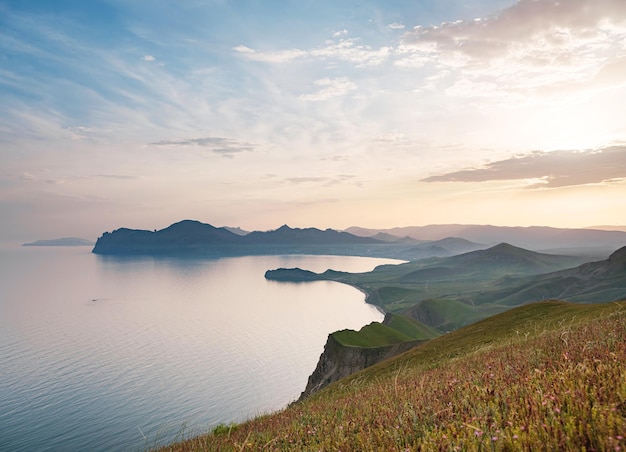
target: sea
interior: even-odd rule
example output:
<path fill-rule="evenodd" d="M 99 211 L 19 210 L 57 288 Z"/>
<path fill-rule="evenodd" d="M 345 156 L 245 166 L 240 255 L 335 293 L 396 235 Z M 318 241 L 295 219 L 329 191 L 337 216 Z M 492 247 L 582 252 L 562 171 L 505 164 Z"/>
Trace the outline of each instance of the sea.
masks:
<path fill-rule="evenodd" d="M 264 279 L 266 269 L 298 267 L 318 272 L 330 269 L 357 272 L 368 271 L 379 265 L 400 261 L 365 257 L 292 255 L 215 258 L 117 257 L 94 255 L 89 247 L 35 247 L 7 246 L 0 248 L 0 451 L 144 451 L 205 432 L 218 425 L 241 422 L 255 416 L 282 409 L 300 396 L 331 332 L 342 329 L 357 329 L 373 321 L 382 321 L 383 313 L 365 302 L 365 295 L 353 287 L 334 282 L 283 283 Z"/>

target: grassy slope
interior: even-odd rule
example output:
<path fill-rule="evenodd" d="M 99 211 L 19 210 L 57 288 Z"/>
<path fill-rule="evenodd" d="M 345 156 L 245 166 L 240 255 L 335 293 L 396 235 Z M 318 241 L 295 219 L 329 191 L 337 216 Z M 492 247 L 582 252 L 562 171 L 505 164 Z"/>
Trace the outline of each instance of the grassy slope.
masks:
<path fill-rule="evenodd" d="M 537 253 L 503 244 L 492 248 L 446 258 L 432 258 L 395 265 L 380 266 L 370 272 L 353 274 L 337 272 L 327 272 L 322 277 L 354 285 L 369 294 L 368 301 L 381 307 L 386 311 L 400 313 L 425 300 L 435 299 L 453 301 L 466 306 L 458 306 L 471 314 L 463 316 L 463 321 L 458 322 L 453 319 L 444 323 L 446 329 L 453 329 L 470 323 L 477 318 L 483 318 L 510 307 L 512 305 L 497 306 L 484 312 L 477 306 L 496 302 L 487 295 L 496 289 L 501 289 L 500 282 L 503 277 L 536 275 L 546 271 L 552 271 L 582 263 L 581 259 Z"/>
<path fill-rule="evenodd" d="M 435 338 L 441 334 L 438 330 L 414 319 L 402 315 L 392 314 L 390 313 L 386 315 L 385 323 L 392 328 L 406 335 L 415 340 L 427 340 Z"/>
<path fill-rule="evenodd" d="M 576 259 L 537 253 L 502 244 L 489 249 L 446 258 L 433 258 L 396 265 L 380 266 L 371 272 L 355 274 L 343 273 L 327 273 L 321 277 L 353 285 L 368 293 L 368 302 L 379 306 L 386 311 L 407 315 L 441 331 L 450 331 L 514 307 L 531 302 L 554 298 L 565 299 L 578 302 L 597 302 L 621 299 L 626 295 L 626 250 L 614 252 L 608 260 L 588 263 L 564 270 L 538 274 L 549 269 L 554 270 L 564 265 L 573 263 Z"/>
<path fill-rule="evenodd" d="M 332 336 L 340 343 L 345 346 L 354 347 L 366 347 L 370 348 L 386 346 L 402 342 L 416 340 L 428 340 L 441 335 L 437 330 L 415 320 L 401 315 L 389 314 L 389 320 L 382 324 L 378 322 L 373 322 L 365 326 L 358 331 L 346 329 L 332 333 Z"/>
<path fill-rule="evenodd" d="M 332 335 L 341 345 L 352 347 L 364 347 L 368 348 L 375 347 L 380 347 L 398 343 L 412 340 L 412 338 L 386 325 L 377 322 L 373 322 L 365 326 L 358 331 L 351 330 L 347 329 L 334 332 Z"/>
<path fill-rule="evenodd" d="M 549 301 L 514 309 L 432 340 L 402 355 L 374 366 L 328 387 L 314 396 L 274 414 L 258 417 L 238 426 L 217 428 L 214 433 L 168 447 L 163 450 L 541 450 L 617 450 L 626 446 L 626 302 L 586 305 Z"/>

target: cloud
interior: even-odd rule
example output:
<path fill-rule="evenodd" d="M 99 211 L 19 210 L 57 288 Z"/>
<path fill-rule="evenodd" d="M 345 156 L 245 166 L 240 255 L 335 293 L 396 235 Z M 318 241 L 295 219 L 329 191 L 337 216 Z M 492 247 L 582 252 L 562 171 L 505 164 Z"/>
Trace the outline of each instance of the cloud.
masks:
<path fill-rule="evenodd" d="M 400 23 L 392 23 L 388 25 L 388 29 L 389 28 L 393 30 L 400 30 L 405 29 L 405 25 Z"/>
<path fill-rule="evenodd" d="M 328 182 L 330 179 L 326 177 L 294 177 L 286 179 L 289 183 L 296 184 L 307 183 L 311 183 Z"/>
<path fill-rule="evenodd" d="M 332 41 L 324 46 L 305 51 L 298 48 L 275 51 L 261 52 L 244 45 L 240 45 L 233 48 L 236 53 L 248 60 L 267 63 L 283 63 L 302 58 L 312 58 L 335 59 L 345 61 L 356 64 L 358 67 L 377 66 L 386 60 L 392 52 L 392 47 L 382 47 L 377 49 L 370 46 L 359 44 L 359 39 L 353 38 L 351 39 L 341 39 L 337 42 Z"/>
<path fill-rule="evenodd" d="M 528 154 L 515 156 L 509 159 L 493 162 L 488 164 L 481 168 L 470 168 L 445 174 L 433 176 L 423 179 L 422 182 L 478 182 L 512 180 L 541 180 L 541 182 L 533 185 L 529 188 L 553 188 L 592 184 L 622 180 L 626 180 L 626 145 L 619 145 L 596 150 L 574 151 L 535 152 Z"/>
<path fill-rule="evenodd" d="M 268 63 L 282 63 L 307 56 L 307 52 L 299 49 L 292 49 L 270 52 L 258 52 L 253 49 L 243 45 L 240 45 L 233 48 L 235 52 L 249 60 Z"/>
<path fill-rule="evenodd" d="M 348 30 L 347 29 L 344 29 L 334 32 L 332 36 L 336 38 L 347 35 L 348 34 Z"/>
<path fill-rule="evenodd" d="M 377 49 L 370 46 L 359 44 L 359 39 L 343 39 L 336 43 L 332 43 L 324 47 L 317 48 L 310 51 L 310 56 L 337 59 L 353 63 L 360 67 L 371 66 L 376 66 L 382 63 L 388 58 L 392 51 L 392 47 L 381 47 Z"/>
<path fill-rule="evenodd" d="M 404 35 L 405 45 L 433 52 L 448 51 L 455 51 L 473 58 L 491 58 L 520 50 L 539 43 L 546 49 L 561 50 L 567 51 L 574 41 L 583 40 L 590 44 L 602 36 L 621 35 L 626 26 L 626 3 L 621 0 L 578 0 L 557 2 L 552 0 L 521 0 L 509 8 L 504 10 L 498 15 L 486 19 L 470 21 L 458 21 L 430 27 L 417 27 Z"/>
<path fill-rule="evenodd" d="M 123 180 L 133 180 L 138 179 L 138 176 L 128 175 L 108 174 L 99 174 L 94 177 L 106 179 Z"/>
<path fill-rule="evenodd" d="M 314 101 L 314 102 L 326 100 L 330 98 L 336 97 L 344 95 L 350 91 L 357 89 L 357 85 L 352 82 L 346 77 L 336 78 L 337 79 L 323 78 L 314 82 L 315 85 L 320 88 L 317 92 L 299 96 L 300 99 L 307 101 Z"/>
<path fill-rule="evenodd" d="M 253 144 L 227 138 L 219 137 L 204 137 L 200 138 L 195 138 L 175 140 L 163 140 L 156 142 L 149 143 L 150 145 L 159 146 L 196 146 L 206 148 L 212 152 L 227 157 L 232 157 L 236 154 L 244 152 L 249 152 L 255 149 Z"/>
<path fill-rule="evenodd" d="M 141 58 L 145 61 L 150 62 L 152 62 L 156 60 L 156 58 L 154 56 L 150 55 L 146 55 Z"/>
<path fill-rule="evenodd" d="M 543 0 L 520 0 L 512 6 L 491 17 L 466 21 L 448 22 L 428 27 L 418 26 L 405 33 L 397 52 L 402 56 L 393 63 L 401 67 L 423 67 L 429 64 L 439 69 L 449 68 L 461 72 L 473 82 L 496 82 L 502 90 L 517 90 L 531 92 L 548 89 L 560 90 L 563 84 L 591 83 L 594 78 L 603 68 L 611 82 L 620 83 L 622 78 L 611 76 L 622 64 L 615 65 L 613 62 L 623 56 L 626 49 L 626 3 L 622 0 L 577 0 L 565 1 Z"/>
<path fill-rule="evenodd" d="M 358 176 L 346 174 L 340 174 L 333 177 L 315 176 L 289 177 L 284 180 L 288 183 L 296 185 L 303 184 L 320 184 L 324 187 L 330 187 L 341 184 L 351 182 L 357 186 L 361 186 L 362 182 L 356 180 Z"/>
<path fill-rule="evenodd" d="M 37 180 L 37 177 L 31 173 L 27 172 L 23 172 L 19 175 L 19 179 L 24 180 Z"/>

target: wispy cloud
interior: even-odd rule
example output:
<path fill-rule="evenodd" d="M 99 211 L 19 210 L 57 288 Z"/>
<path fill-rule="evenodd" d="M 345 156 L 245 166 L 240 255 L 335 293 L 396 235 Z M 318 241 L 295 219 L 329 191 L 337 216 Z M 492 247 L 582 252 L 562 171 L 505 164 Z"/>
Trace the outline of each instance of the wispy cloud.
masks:
<path fill-rule="evenodd" d="M 240 141 L 228 138 L 218 137 L 204 137 L 200 138 L 195 138 L 172 140 L 165 140 L 149 143 L 150 145 L 159 146 L 176 146 L 181 147 L 192 146 L 205 148 L 214 153 L 219 154 L 225 157 L 232 157 L 236 154 L 253 151 L 255 148 L 253 144 Z"/>
<path fill-rule="evenodd" d="M 99 174 L 94 177 L 106 179 L 123 180 L 135 180 L 139 178 L 140 177 L 132 175 L 116 174 Z"/>
<path fill-rule="evenodd" d="M 422 67 L 428 64 L 461 71 L 468 82 L 496 82 L 498 90 L 517 90 L 546 93 L 546 89 L 559 89 L 564 84 L 590 82 L 603 67 L 623 55 L 626 50 L 626 3 L 622 0 L 582 0 L 557 2 L 550 0 L 521 0 L 494 16 L 472 21 L 456 21 L 428 27 L 419 26 L 405 33 L 398 50 L 403 56 L 396 61 L 397 65 L 405 67 Z M 468 90 L 456 90 L 449 93 L 467 95 Z M 477 90 L 479 95 L 485 91 Z"/>
<path fill-rule="evenodd" d="M 348 34 L 348 30 L 346 29 L 341 29 L 343 30 L 339 30 L 335 32 L 334 32 L 332 36 L 336 38 L 347 35 Z"/>
<path fill-rule="evenodd" d="M 351 91 L 357 89 L 357 85 L 352 82 L 347 78 L 343 77 L 335 79 L 324 78 L 313 82 L 320 89 L 313 93 L 302 95 L 299 98 L 306 101 L 312 101 L 316 102 L 326 100 L 335 97 L 342 96 Z"/>
<path fill-rule="evenodd" d="M 330 179 L 326 177 L 294 177 L 286 179 L 289 183 L 296 184 L 309 183 L 313 183 L 328 182 Z"/>
<path fill-rule="evenodd" d="M 348 174 L 340 174 L 335 176 L 306 176 L 285 178 L 285 182 L 296 185 L 305 184 L 320 185 L 324 187 L 330 187 L 345 183 L 352 183 L 357 186 L 361 186 L 361 182 L 357 180 L 357 176 Z"/>
<path fill-rule="evenodd" d="M 508 159 L 490 163 L 480 168 L 470 168 L 445 174 L 432 176 L 421 180 L 425 182 L 478 182 L 512 180 L 542 180 L 529 188 L 555 188 L 609 182 L 619 180 L 626 180 L 626 146 L 613 146 L 597 150 L 540 152 L 539 151 L 524 155 L 518 155 Z"/>
<path fill-rule="evenodd" d="M 307 50 L 298 49 L 298 48 L 275 51 L 258 51 L 244 45 L 240 45 L 232 48 L 237 54 L 249 60 L 267 63 L 284 63 L 292 60 L 304 58 L 325 59 L 333 59 L 350 62 L 360 67 L 379 65 L 389 57 L 392 51 L 392 47 L 386 47 L 374 48 L 368 45 L 360 44 L 358 38 L 352 38 L 348 39 L 341 39 L 337 41 L 332 41 L 323 46 Z"/>
<path fill-rule="evenodd" d="M 308 52 L 298 49 L 290 49 L 271 52 L 260 52 L 248 47 L 244 45 L 240 45 L 233 48 L 234 51 L 248 60 L 269 63 L 282 63 L 307 56 Z"/>

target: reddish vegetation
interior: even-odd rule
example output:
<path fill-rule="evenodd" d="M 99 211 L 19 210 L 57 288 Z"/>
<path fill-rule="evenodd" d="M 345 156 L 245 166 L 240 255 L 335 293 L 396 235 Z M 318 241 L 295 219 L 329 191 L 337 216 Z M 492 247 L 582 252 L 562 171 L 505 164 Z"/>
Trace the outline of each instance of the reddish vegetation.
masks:
<path fill-rule="evenodd" d="M 503 316 L 503 322 L 471 326 L 445 341 L 443 337 L 433 341 L 419 353 L 413 351 L 331 386 L 317 395 L 277 413 L 260 417 L 238 426 L 217 428 L 212 434 L 171 446 L 164 450 L 343 450 L 461 450 L 624 450 L 626 444 L 626 304 L 596 305 L 595 309 L 555 303 L 542 303 L 547 311 L 544 316 L 536 307 L 519 309 L 525 323 L 513 324 Z M 557 322 L 555 314 L 560 307 L 564 313 Z M 463 333 L 468 341 L 462 344 Z"/>

